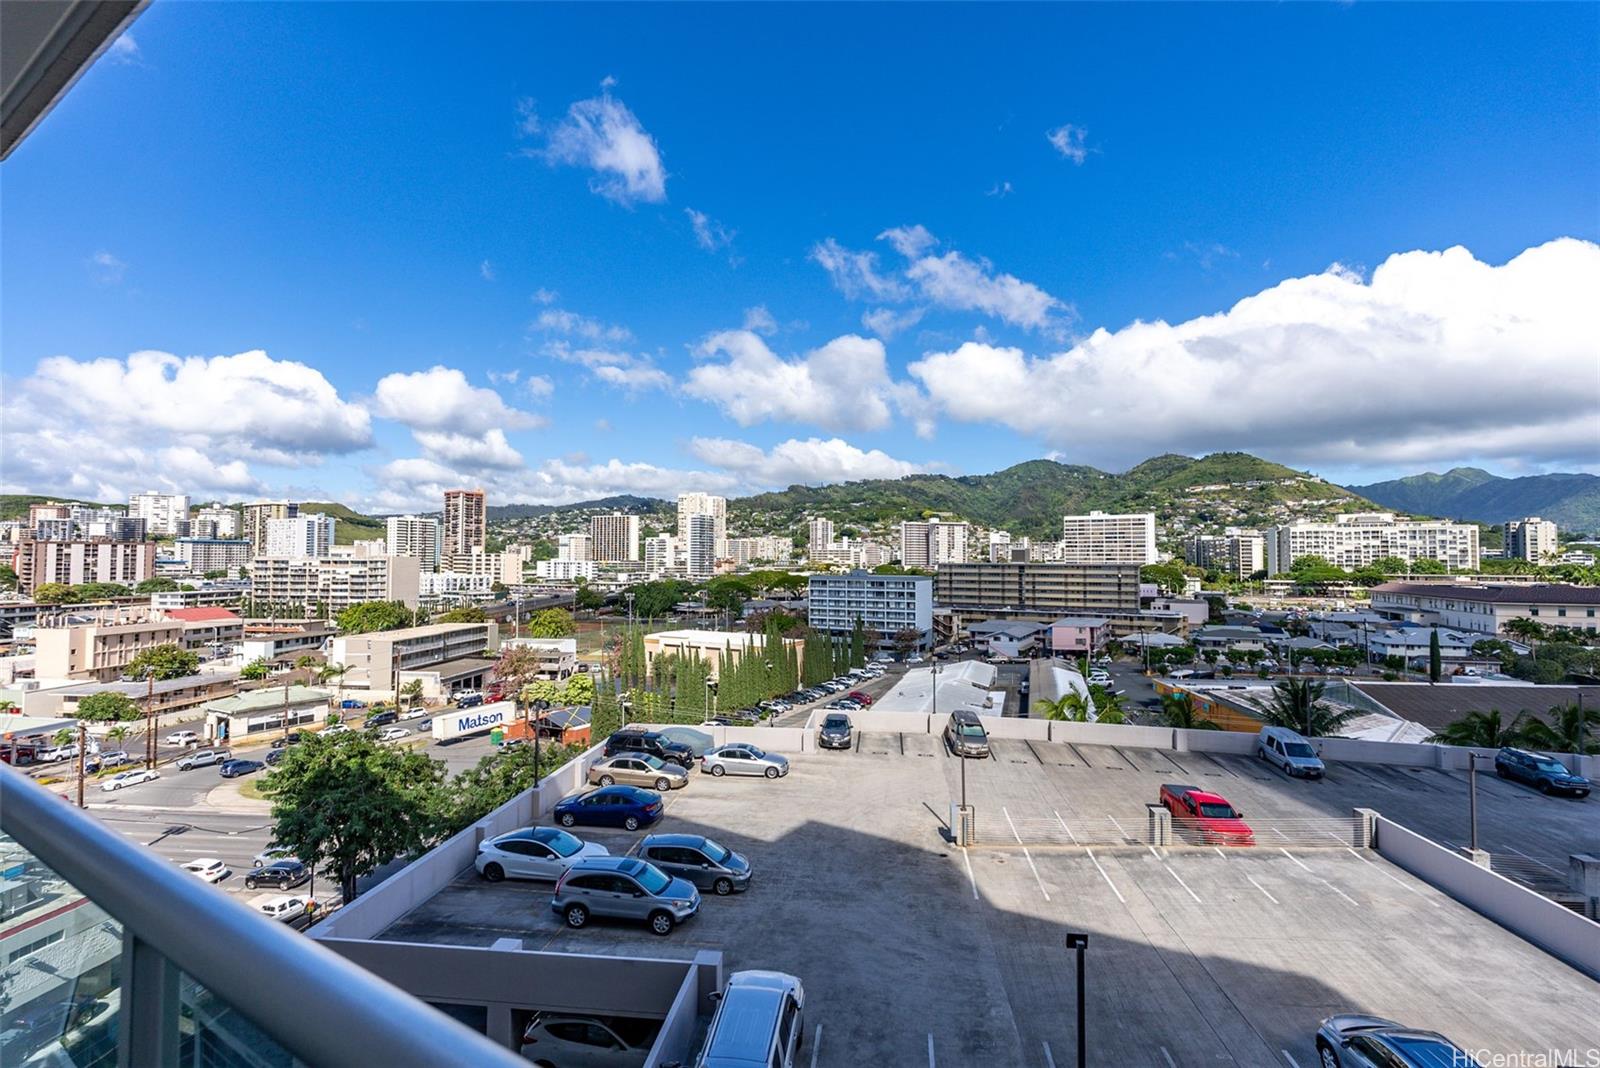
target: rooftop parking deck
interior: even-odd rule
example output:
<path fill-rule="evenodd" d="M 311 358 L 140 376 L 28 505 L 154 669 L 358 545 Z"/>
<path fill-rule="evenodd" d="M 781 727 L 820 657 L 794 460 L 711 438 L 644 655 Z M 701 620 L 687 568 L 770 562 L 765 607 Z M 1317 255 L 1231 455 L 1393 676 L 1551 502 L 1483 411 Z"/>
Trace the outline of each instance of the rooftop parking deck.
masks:
<path fill-rule="evenodd" d="M 756 879 L 747 894 L 705 898 L 699 915 L 664 939 L 640 927 L 598 922 L 569 931 L 549 909 L 548 885 L 485 882 L 469 872 L 384 931 L 385 939 L 485 946 L 501 938 L 521 939 L 529 949 L 688 958 L 700 949 L 722 950 L 728 969 L 771 968 L 796 974 L 807 984 L 807 1064 L 828 1065 L 1067 1065 L 1075 1048 L 1073 956 L 1062 947 L 1069 930 L 1089 934 L 1087 988 L 1089 1063 L 1165 1068 L 1225 1064 L 1307 1067 L 1318 1062 L 1312 1038 L 1320 1019 L 1337 1012 L 1370 1012 L 1446 1033 L 1466 1048 L 1502 1053 L 1595 1047 L 1600 985 L 1368 850 L 1293 829 L 1348 824 L 1352 809 L 1366 806 L 1441 842 L 1464 843 L 1467 823 L 1464 773 L 1333 763 L 1324 781 L 1292 781 L 1250 757 L 996 739 L 993 760 L 965 761 L 967 795 L 986 828 L 1035 819 L 1084 828 L 1126 824 L 1128 842 L 1074 846 L 1027 834 L 962 851 L 949 844 L 947 822 L 963 769 L 929 734 L 865 733 L 853 750 L 791 756 L 793 772 L 779 781 L 700 777 L 670 796 L 659 832 L 704 833 L 752 858 Z M 1478 776 L 1482 846 L 1563 867 L 1567 853 L 1600 850 L 1600 802 L 1548 798 L 1490 774 Z M 1258 846 L 1246 849 L 1140 845 L 1139 826 L 1161 783 L 1175 780 L 1222 793 L 1256 826 Z M 624 853 L 642 834 L 579 828 L 581 835 Z"/>

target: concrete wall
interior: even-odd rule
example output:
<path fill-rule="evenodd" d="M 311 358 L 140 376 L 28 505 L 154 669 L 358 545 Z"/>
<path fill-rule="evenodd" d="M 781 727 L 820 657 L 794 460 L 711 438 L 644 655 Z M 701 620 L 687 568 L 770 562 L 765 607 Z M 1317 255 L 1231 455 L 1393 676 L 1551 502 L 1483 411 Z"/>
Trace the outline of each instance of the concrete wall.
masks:
<path fill-rule="evenodd" d="M 1050 728 L 1050 741 L 1064 743 L 1075 742 L 1094 745 L 1121 745 L 1165 749 L 1173 749 L 1173 729 L 1165 727 L 1120 725 L 1059 721 L 1047 721 Z"/>
<path fill-rule="evenodd" d="M 1050 721 L 1039 719 L 1007 718 L 996 716 L 985 716 L 982 720 L 985 729 L 991 738 L 1006 739 L 1023 739 L 1045 741 L 1050 739 Z M 943 730 L 942 722 L 938 729 Z"/>
<path fill-rule="evenodd" d="M 1383 857 L 1483 915 L 1596 979 L 1600 979 L 1600 925 L 1387 819 L 1378 816 L 1375 846 Z"/>
<path fill-rule="evenodd" d="M 702 990 L 698 975 L 693 971 L 683 977 L 677 996 L 667 1014 L 656 1040 L 642 1068 L 659 1068 L 672 1063 L 687 1064 L 694 1052 L 693 1048 L 701 1006 L 711 1004 Z"/>

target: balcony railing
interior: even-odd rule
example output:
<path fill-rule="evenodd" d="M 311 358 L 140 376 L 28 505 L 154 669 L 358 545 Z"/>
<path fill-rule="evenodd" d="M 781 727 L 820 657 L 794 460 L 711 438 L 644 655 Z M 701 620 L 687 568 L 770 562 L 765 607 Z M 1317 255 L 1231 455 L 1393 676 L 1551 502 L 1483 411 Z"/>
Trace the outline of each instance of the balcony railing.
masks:
<path fill-rule="evenodd" d="M 18 956 L 0 968 L 0 1007 L 5 1019 L 5 1063 L 143 1066 L 217 1063 L 279 1066 L 348 1064 L 526 1066 L 516 1055 L 278 922 L 257 913 L 148 850 L 132 843 L 12 769 L 0 768 L 0 858 L 9 883 L 0 912 L 0 939 Z"/>

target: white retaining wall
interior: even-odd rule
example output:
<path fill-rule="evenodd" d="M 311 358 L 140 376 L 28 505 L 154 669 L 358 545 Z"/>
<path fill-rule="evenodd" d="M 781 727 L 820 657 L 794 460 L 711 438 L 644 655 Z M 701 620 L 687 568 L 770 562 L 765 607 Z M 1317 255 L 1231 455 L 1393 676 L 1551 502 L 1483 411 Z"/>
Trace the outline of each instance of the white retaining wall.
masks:
<path fill-rule="evenodd" d="M 1376 848 L 1383 857 L 1483 915 L 1596 979 L 1600 979 L 1600 925 L 1545 897 L 1487 869 L 1380 815 L 1376 821 Z"/>

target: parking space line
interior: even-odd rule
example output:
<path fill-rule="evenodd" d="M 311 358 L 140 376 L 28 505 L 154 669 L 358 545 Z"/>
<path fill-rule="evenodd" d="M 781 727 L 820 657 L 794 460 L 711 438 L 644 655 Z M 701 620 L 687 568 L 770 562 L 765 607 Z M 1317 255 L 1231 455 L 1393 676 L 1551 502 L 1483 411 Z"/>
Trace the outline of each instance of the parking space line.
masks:
<path fill-rule="evenodd" d="M 1441 907 L 1438 901 L 1427 895 L 1423 891 L 1400 879 L 1382 865 L 1376 864 L 1352 848 L 1347 847 L 1347 851 L 1364 863 L 1371 866 L 1404 889 L 1425 899 L 1435 908 Z"/>
<path fill-rule="evenodd" d="M 1279 1050 L 1292 1068 L 1300 1068 L 1297 1062 L 1287 1050 Z"/>
<path fill-rule="evenodd" d="M 1214 846 L 1213 848 L 1218 855 L 1224 859 L 1227 859 L 1227 854 L 1218 846 Z"/>
<path fill-rule="evenodd" d="M 1077 844 L 1077 840 L 1070 828 L 1061 816 L 1057 810 L 1052 810 L 1058 822 L 1066 832 L 1074 844 Z"/>
<path fill-rule="evenodd" d="M 1158 1047 L 1169 1068 L 1176 1068 L 1176 1065 L 1171 1055 L 1163 1045 L 1162 1047 Z"/>
<path fill-rule="evenodd" d="M 1086 847 L 1086 852 L 1099 873 L 1121 903 L 1126 904 L 1126 900 L 1109 877 L 1093 853 L 1092 850 Z"/>
<path fill-rule="evenodd" d="M 936 1063 L 934 1047 L 934 1040 L 930 1031 L 927 1036 L 927 1042 L 928 1060 L 929 1068 L 936 1068 Z"/>
<path fill-rule="evenodd" d="M 1202 903 L 1201 899 L 1177 873 L 1169 864 L 1162 864 L 1172 876 L 1189 894 L 1194 899 L 1196 903 Z"/>
<path fill-rule="evenodd" d="M 819 1053 L 821 1036 L 823 1028 L 820 1022 L 816 1027 L 814 1034 L 813 1045 L 813 1050 L 810 1062 L 811 1068 L 816 1068 Z"/>
<path fill-rule="evenodd" d="M 970 883 L 972 890 L 974 900 L 978 900 L 979 896 L 975 880 L 975 875 L 970 860 L 970 850 L 964 847 L 962 853 Z"/>
<path fill-rule="evenodd" d="M 1048 1040 L 1042 1043 L 1044 1055 L 1047 1068 L 1055 1068 L 1052 1052 Z"/>
<path fill-rule="evenodd" d="M 1308 867 L 1285 848 L 1280 847 L 1280 851 L 1287 857 L 1304 870 L 1308 872 L 1312 871 Z"/>
<path fill-rule="evenodd" d="M 1358 902 L 1328 880 L 1318 875 L 1286 849 L 1279 848 L 1281 852 L 1310 874 L 1329 889 L 1351 904 L 1359 906 Z"/>
<path fill-rule="evenodd" d="M 1025 845 L 1006 807 L 1002 806 L 1002 811 L 1008 822 L 1019 845 L 1022 845 L 1025 858 L 1034 874 L 1038 885 L 1045 900 L 1050 902 L 1050 897 L 1043 883 L 1042 878 L 1035 864 L 1030 852 Z"/>
<path fill-rule="evenodd" d="M 1122 835 L 1126 838 L 1131 837 L 1116 819 L 1108 813 L 1108 817 Z"/>
<path fill-rule="evenodd" d="M 1281 903 L 1278 900 L 1251 876 L 1247 874 L 1246 877 L 1248 881 L 1270 901 L 1276 905 Z"/>

